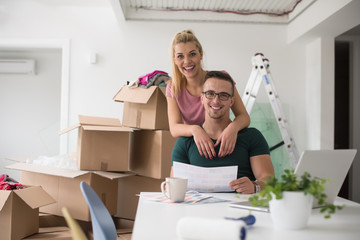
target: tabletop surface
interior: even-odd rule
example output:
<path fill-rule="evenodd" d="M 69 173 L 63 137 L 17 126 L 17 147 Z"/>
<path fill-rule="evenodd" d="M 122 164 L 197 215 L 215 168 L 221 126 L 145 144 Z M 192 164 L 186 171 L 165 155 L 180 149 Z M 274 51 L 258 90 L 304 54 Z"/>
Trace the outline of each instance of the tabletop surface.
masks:
<path fill-rule="evenodd" d="M 133 232 L 132 239 L 135 240 L 149 239 L 166 240 L 178 239 L 176 235 L 176 226 L 179 219 L 186 216 L 192 216 L 217 219 L 227 217 L 243 217 L 249 215 L 249 210 L 228 207 L 230 202 L 246 201 L 250 195 L 238 195 L 234 193 L 212 193 L 211 195 L 215 197 L 230 200 L 228 202 L 200 204 L 178 204 L 154 202 L 150 201 L 144 197 L 147 193 L 141 193 L 136 216 Z M 344 199 L 337 197 L 334 204 L 345 205 L 342 210 L 337 212 L 328 219 L 324 219 L 324 215 L 320 213 L 320 209 L 313 209 L 307 227 L 301 230 L 282 230 L 276 229 L 272 223 L 270 213 L 254 211 L 250 212 L 256 217 L 256 223 L 247 230 L 247 240 L 258 239 L 289 239 L 293 240 L 316 239 L 336 240 L 341 239 L 360 239 L 360 204 Z"/>

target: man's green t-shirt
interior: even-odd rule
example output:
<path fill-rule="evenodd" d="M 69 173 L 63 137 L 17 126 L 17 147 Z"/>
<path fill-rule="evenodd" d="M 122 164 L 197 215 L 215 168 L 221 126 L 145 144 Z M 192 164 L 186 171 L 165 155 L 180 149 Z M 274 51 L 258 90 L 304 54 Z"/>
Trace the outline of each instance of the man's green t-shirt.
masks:
<path fill-rule="evenodd" d="M 269 147 L 261 132 L 254 128 L 246 128 L 238 132 L 237 141 L 233 153 L 227 156 L 221 158 L 215 157 L 212 159 L 208 159 L 200 155 L 193 137 L 179 137 L 174 147 L 172 154 L 172 163 L 175 161 L 198 166 L 205 167 L 238 166 L 238 170 L 237 179 L 246 176 L 252 181 L 256 180 L 251 168 L 250 161 L 250 157 L 266 154 L 269 154 Z M 215 149 L 217 156 L 221 145 L 219 144 Z M 214 144 L 217 141 L 213 140 Z"/>

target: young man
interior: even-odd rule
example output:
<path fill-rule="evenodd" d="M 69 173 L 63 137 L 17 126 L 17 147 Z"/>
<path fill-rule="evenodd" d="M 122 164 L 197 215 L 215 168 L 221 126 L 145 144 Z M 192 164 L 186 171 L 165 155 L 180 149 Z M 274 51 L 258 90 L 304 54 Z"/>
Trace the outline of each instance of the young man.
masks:
<path fill-rule="evenodd" d="M 216 155 L 211 160 L 199 154 L 199 152 L 210 151 L 210 147 L 205 145 L 200 146 L 202 151 L 197 148 L 193 137 L 179 137 L 174 147 L 172 154 L 172 162 L 176 161 L 203 167 L 238 166 L 237 178 L 230 183 L 231 188 L 240 193 L 248 194 L 257 192 L 264 187 L 264 182 L 274 171 L 272 163 L 270 158 L 268 145 L 262 134 L 256 128 L 246 128 L 238 132 L 235 148 L 232 154 L 224 156 L 217 156 L 220 146 L 215 147 Z M 220 71 L 211 71 L 206 74 L 204 82 L 201 100 L 205 110 L 205 121 L 202 127 L 205 131 L 215 143 L 217 139 L 224 129 L 231 123 L 230 116 L 230 111 L 231 107 L 234 103 L 234 82 L 228 74 Z M 171 170 L 171 176 L 173 175 Z"/>

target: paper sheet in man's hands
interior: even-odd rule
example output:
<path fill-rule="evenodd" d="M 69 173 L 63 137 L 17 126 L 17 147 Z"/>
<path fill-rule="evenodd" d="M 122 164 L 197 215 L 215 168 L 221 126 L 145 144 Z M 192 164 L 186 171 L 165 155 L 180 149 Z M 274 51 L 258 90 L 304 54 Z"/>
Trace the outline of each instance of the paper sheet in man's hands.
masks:
<path fill-rule="evenodd" d="M 216 167 L 201 167 L 183 163 L 177 162 L 173 162 L 173 173 L 174 177 L 180 177 L 188 179 L 188 190 L 194 190 L 200 192 L 230 192 L 235 191 L 230 188 L 229 183 L 237 178 L 237 172 L 238 166 Z"/>

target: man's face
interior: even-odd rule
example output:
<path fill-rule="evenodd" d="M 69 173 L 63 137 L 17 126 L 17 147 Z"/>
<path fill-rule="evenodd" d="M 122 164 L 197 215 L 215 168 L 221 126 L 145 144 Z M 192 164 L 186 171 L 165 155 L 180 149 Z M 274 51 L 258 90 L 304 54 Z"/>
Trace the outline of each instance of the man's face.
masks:
<path fill-rule="evenodd" d="M 220 119 L 224 117 L 224 116 L 229 117 L 229 110 L 234 102 L 233 97 L 231 97 L 232 89 L 232 84 L 224 80 L 213 78 L 208 78 L 203 87 L 203 92 L 207 92 L 211 91 L 217 95 L 211 94 L 208 95 L 213 95 L 214 99 L 210 99 L 206 97 L 207 94 L 201 94 L 201 100 L 204 106 L 205 111 L 208 116 L 213 119 Z M 225 98 L 226 94 L 231 96 L 226 100 L 222 100 L 219 98 Z"/>

